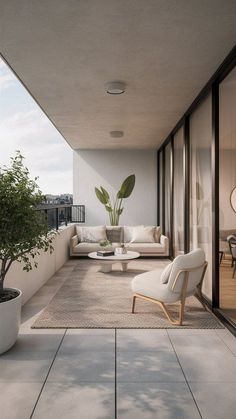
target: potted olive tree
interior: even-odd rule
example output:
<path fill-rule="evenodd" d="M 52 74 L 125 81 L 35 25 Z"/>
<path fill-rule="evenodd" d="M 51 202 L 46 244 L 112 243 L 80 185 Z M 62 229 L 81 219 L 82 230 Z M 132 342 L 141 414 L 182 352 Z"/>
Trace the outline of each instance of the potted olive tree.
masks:
<path fill-rule="evenodd" d="M 23 270 L 30 271 L 33 267 L 37 267 L 37 263 L 35 259 L 40 250 L 53 252 L 53 248 L 52 243 L 55 232 L 48 230 L 47 222 L 44 215 L 40 211 L 36 211 L 37 205 L 42 202 L 43 198 L 35 179 L 30 179 L 29 172 L 27 168 L 23 165 L 23 158 L 18 151 L 15 157 L 11 159 L 11 163 L 10 167 L 4 167 L 0 169 L 0 353 L 7 351 L 15 342 L 17 338 L 19 330 L 21 306 L 21 291 L 17 289 L 4 287 L 4 283 L 7 274 L 13 262 L 21 262 Z"/>

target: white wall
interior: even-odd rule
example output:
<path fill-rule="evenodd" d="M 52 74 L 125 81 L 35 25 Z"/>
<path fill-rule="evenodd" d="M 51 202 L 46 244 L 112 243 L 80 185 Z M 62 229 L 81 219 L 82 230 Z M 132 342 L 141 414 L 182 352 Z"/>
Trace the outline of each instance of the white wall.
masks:
<path fill-rule="evenodd" d="M 73 224 L 60 230 L 60 234 L 55 239 L 53 244 L 54 248 L 54 252 L 51 254 L 48 252 L 41 252 L 39 257 L 37 257 L 38 267 L 29 272 L 23 271 L 22 264 L 17 262 L 13 263 L 7 275 L 5 286 L 19 288 L 23 294 L 23 304 L 33 296 L 47 281 L 52 276 L 62 267 L 69 257 L 69 242 L 74 232 L 75 228 Z"/>
<path fill-rule="evenodd" d="M 94 191 L 95 186 L 102 186 L 110 192 L 116 193 L 122 182 L 129 174 L 136 174 L 136 184 L 131 197 L 124 201 L 124 211 L 120 219 L 120 224 L 124 225 L 147 224 L 156 225 L 157 215 L 157 172 L 156 151 L 152 150 L 80 150 L 74 152 L 74 167 L 73 171 L 74 193 L 74 204 L 84 204 L 86 213 L 86 225 L 94 225 L 109 224 L 109 217 L 103 206 L 98 200 Z"/>

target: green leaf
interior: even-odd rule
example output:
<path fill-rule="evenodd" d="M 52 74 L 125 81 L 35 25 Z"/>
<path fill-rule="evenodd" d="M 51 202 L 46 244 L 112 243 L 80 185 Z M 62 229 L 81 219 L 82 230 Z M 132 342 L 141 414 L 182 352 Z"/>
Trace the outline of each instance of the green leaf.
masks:
<path fill-rule="evenodd" d="M 35 266 L 37 266 L 37 260 L 35 260 L 41 250 L 46 252 L 55 235 L 54 231 L 49 231 L 46 218 L 44 213 L 37 209 L 38 205 L 43 202 L 43 196 L 35 180 L 30 178 L 29 171 L 23 164 L 23 157 L 18 150 L 15 157 L 11 158 L 11 163 L 10 167 L 3 166 L 0 171 L 0 259 L 4 261 L 4 265 L 0 272 L 0 283 L 3 285 L 6 273 L 6 265 L 10 266 L 13 261 L 21 262 L 23 270 L 28 272 Z"/>
<path fill-rule="evenodd" d="M 108 212 L 112 212 L 113 211 L 111 207 L 107 205 L 105 207 Z"/>
<path fill-rule="evenodd" d="M 95 192 L 98 199 L 103 205 L 106 205 L 107 204 L 107 200 L 103 193 L 97 188 L 95 186 Z"/>
<path fill-rule="evenodd" d="M 103 195 L 107 202 L 108 203 L 110 199 L 109 193 L 101 186 L 100 188 L 103 194 Z"/>
<path fill-rule="evenodd" d="M 124 208 L 119 209 L 117 210 L 117 214 L 120 216 L 122 213 Z"/>
<path fill-rule="evenodd" d="M 119 199 L 123 199 L 128 198 L 131 194 L 134 188 L 135 184 L 135 175 L 133 174 L 126 178 L 122 184 L 120 189 L 117 195 L 117 196 Z"/>

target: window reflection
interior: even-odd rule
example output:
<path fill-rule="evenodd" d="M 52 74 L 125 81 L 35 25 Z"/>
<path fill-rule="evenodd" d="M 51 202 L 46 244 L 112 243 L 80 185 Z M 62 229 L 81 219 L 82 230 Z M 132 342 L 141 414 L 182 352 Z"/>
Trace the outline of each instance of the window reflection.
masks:
<path fill-rule="evenodd" d="M 183 151 L 184 143 L 184 131 L 182 127 L 174 136 L 174 204 L 174 209 L 173 213 L 174 223 L 174 231 L 173 240 L 174 252 L 174 256 L 184 253 L 184 171 Z"/>
<path fill-rule="evenodd" d="M 195 249 L 199 247 L 205 251 L 208 267 L 203 285 L 203 292 L 211 301 L 212 297 L 212 178 L 211 155 L 212 133 L 212 123 L 211 100 L 210 94 L 199 106 L 190 118 L 190 165 L 191 169 L 190 192 L 190 248 Z"/>
<path fill-rule="evenodd" d="M 220 281 L 220 307 L 226 315 L 236 322 L 236 273 L 234 273 L 236 250 L 236 213 L 233 208 L 231 200 L 233 191 L 236 186 L 236 69 L 234 69 L 223 81 L 220 85 L 219 90 L 219 137 L 220 142 L 219 173 L 220 211 L 220 224 L 219 228 L 220 232 L 219 245 Z"/>
<path fill-rule="evenodd" d="M 170 238 L 170 210 L 171 190 L 171 143 L 167 143 L 169 144 L 165 147 L 165 235 Z"/>

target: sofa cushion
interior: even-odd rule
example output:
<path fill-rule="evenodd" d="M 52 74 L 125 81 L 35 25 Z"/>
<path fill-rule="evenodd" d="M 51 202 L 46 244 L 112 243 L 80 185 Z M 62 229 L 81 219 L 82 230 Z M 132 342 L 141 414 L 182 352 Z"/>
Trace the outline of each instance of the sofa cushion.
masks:
<path fill-rule="evenodd" d="M 155 227 L 151 226 L 138 226 L 133 228 L 131 243 L 154 243 L 155 241 L 154 237 Z"/>
<path fill-rule="evenodd" d="M 161 227 L 159 226 L 148 226 L 146 227 L 153 228 L 154 228 L 154 240 L 156 243 L 160 243 L 161 229 Z"/>
<path fill-rule="evenodd" d="M 96 252 L 99 250 L 107 250 L 108 248 L 103 248 L 105 247 L 100 246 L 100 243 L 93 243 L 85 242 L 81 242 L 74 246 L 73 249 L 73 253 L 80 253 L 87 254 L 91 252 Z M 113 243 L 111 244 L 113 245 L 109 246 L 109 251 L 111 249 L 115 250 L 115 248 L 120 246 L 120 243 Z"/>
<path fill-rule="evenodd" d="M 150 298 L 156 299 L 159 301 L 163 301 L 169 303 L 176 302 L 177 298 L 174 293 L 170 293 L 168 289 L 166 284 L 162 284 L 160 276 L 162 271 L 161 269 L 157 269 L 159 270 L 154 270 L 137 275 L 132 281 L 131 285 L 134 293 L 140 294 Z"/>
<path fill-rule="evenodd" d="M 133 228 L 134 230 L 135 226 L 125 226 L 123 227 L 124 235 L 124 243 L 128 243 L 131 242 L 133 233 Z"/>
<path fill-rule="evenodd" d="M 128 251 L 134 251 L 139 252 L 143 254 L 159 254 L 163 253 L 166 251 L 165 246 L 160 244 L 161 243 L 127 243 L 126 246 L 125 246 Z"/>
<path fill-rule="evenodd" d="M 110 243 L 122 243 L 123 241 L 123 228 L 119 226 L 106 226 L 106 231 L 107 239 L 108 239 Z"/>
<path fill-rule="evenodd" d="M 91 252 L 95 252 L 99 250 L 103 250 L 105 249 L 98 244 L 100 243 L 98 243 L 80 242 L 80 243 L 73 247 L 73 253 L 81 253 L 86 254 Z"/>
<path fill-rule="evenodd" d="M 134 227 L 135 228 L 140 227 L 144 227 L 140 225 L 138 226 L 124 226 L 123 229 L 123 233 L 124 237 L 123 239 L 124 243 L 128 243 L 131 242 L 133 234 Z M 146 226 L 150 228 L 155 228 L 154 235 L 154 240 L 156 243 L 160 243 L 161 230 L 160 226 Z"/>
<path fill-rule="evenodd" d="M 80 242 L 91 243 L 98 243 L 101 241 L 107 240 L 106 231 L 106 227 L 104 226 L 87 226 L 85 227 L 76 225 L 76 232 L 78 236 Z"/>

